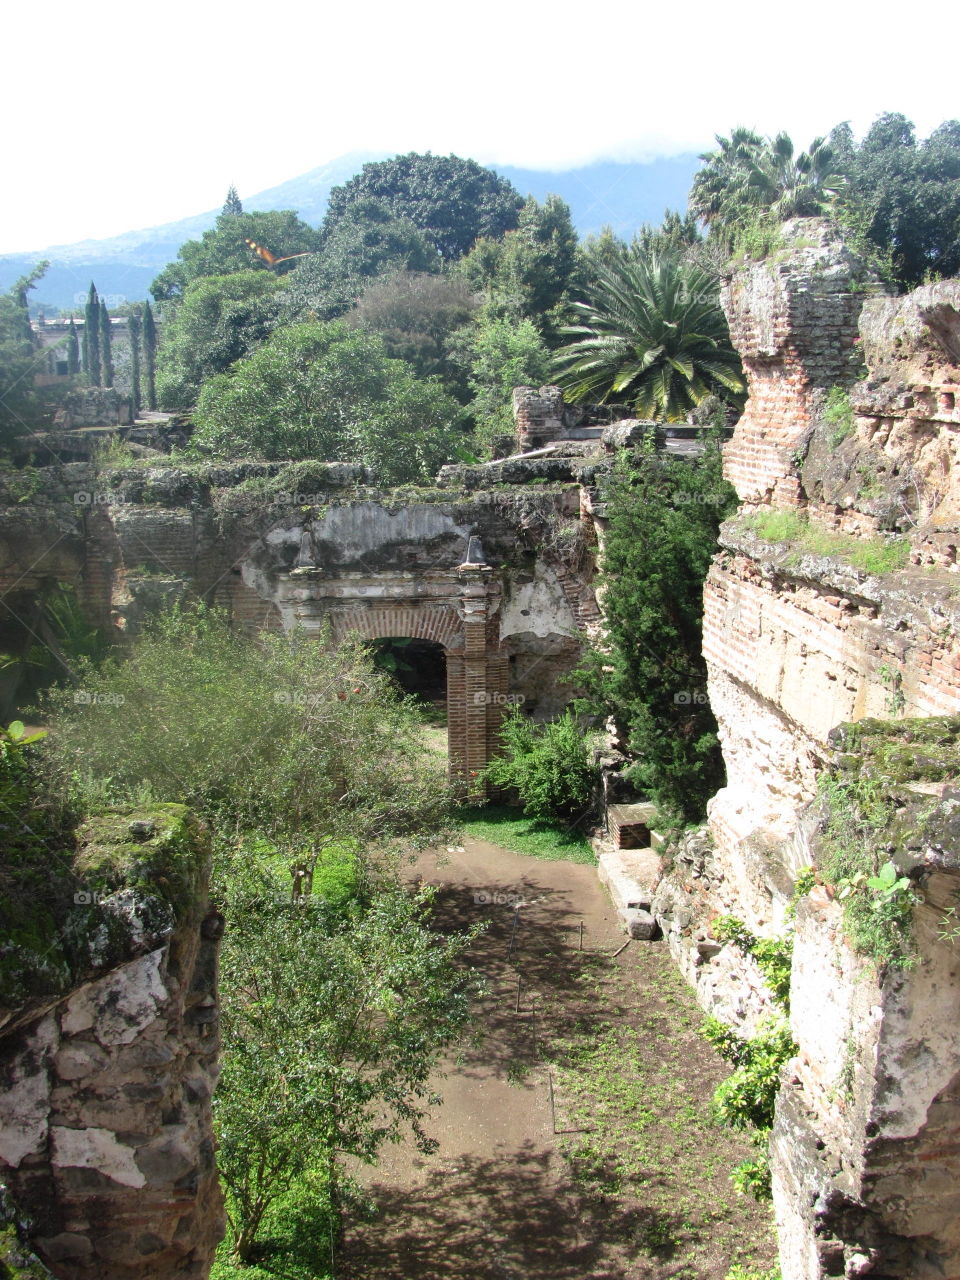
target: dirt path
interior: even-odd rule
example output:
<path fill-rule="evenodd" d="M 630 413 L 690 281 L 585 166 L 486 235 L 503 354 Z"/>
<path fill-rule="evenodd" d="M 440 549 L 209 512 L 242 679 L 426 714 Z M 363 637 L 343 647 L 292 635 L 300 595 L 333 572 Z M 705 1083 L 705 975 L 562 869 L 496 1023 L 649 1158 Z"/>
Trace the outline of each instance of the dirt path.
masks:
<path fill-rule="evenodd" d="M 536 860 L 468 839 L 462 852 L 423 855 L 414 873 L 439 886 L 438 925 L 453 928 L 485 918 L 490 926 L 475 946 L 471 959 L 487 977 L 488 990 L 476 1017 L 477 1040 L 461 1048 L 436 1086 L 444 1099 L 427 1128 L 440 1145 L 436 1155 L 422 1156 L 411 1143 L 388 1149 L 366 1180 L 379 1209 L 374 1220 L 353 1226 L 337 1274 L 355 1280 L 605 1280 L 678 1277 L 723 1280 L 742 1228 L 728 1220 L 718 1238 L 708 1227 L 716 1215 L 717 1193 L 705 1187 L 705 1232 L 693 1205 L 675 1203 L 677 1194 L 651 1167 L 642 1169 L 651 1189 L 640 1201 L 619 1174 L 615 1186 L 589 1162 L 611 1163 L 601 1143 L 582 1157 L 594 1126 L 556 1051 L 572 1034 L 594 1045 L 601 1030 L 631 1032 L 639 982 L 660 1011 L 679 999 L 684 1011 L 676 1020 L 682 1038 L 699 1018 L 683 996 L 663 946 L 634 943 L 613 960 L 625 937 L 592 866 Z M 725 1071 L 701 1039 L 694 1037 L 699 1061 L 694 1068 L 701 1107 Z M 746 1148 L 711 1129 L 709 1142 L 726 1150 L 712 1177 L 729 1201 L 729 1156 L 742 1158 Z M 747 1203 L 744 1228 L 759 1226 L 758 1247 L 769 1256 L 768 1214 Z M 651 1043 L 653 1067 L 668 1066 L 662 1045 Z M 517 974 L 522 979 L 517 1013 Z"/>

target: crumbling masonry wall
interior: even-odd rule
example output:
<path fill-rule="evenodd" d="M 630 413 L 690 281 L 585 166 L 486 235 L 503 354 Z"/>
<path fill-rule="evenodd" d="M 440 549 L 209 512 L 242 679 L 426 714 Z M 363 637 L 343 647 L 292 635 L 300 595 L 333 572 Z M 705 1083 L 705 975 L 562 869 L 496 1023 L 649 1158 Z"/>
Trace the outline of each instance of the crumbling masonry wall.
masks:
<path fill-rule="evenodd" d="M 89 867 L 63 929 L 88 942 L 88 963 L 59 991 L 24 1008 L 0 1010 L 0 1171 L 28 1244 L 57 1280 L 205 1280 L 224 1228 L 222 1198 L 216 1173 L 210 1102 L 216 1081 L 218 1052 L 216 966 L 223 919 L 208 910 L 206 892 L 210 853 L 204 830 L 178 805 L 163 805 L 148 812 L 120 813 L 89 821 L 84 832 L 77 865 Z M 119 864 L 134 845 L 145 882 L 123 888 L 112 882 L 108 867 Z M 175 902 L 164 901 L 174 877 L 169 851 L 179 845 L 181 891 Z"/>
<path fill-rule="evenodd" d="M 734 914 L 760 935 L 780 935 L 799 869 L 819 864 L 824 813 L 816 798 L 819 779 L 843 754 L 836 726 L 846 723 L 920 726 L 906 738 L 922 772 L 888 783 L 904 816 L 922 801 L 937 812 L 937 836 L 931 835 L 932 809 L 882 852 L 913 876 L 923 899 L 913 922 L 921 962 L 908 972 L 881 969 L 851 946 L 836 899 L 822 885 L 799 904 L 791 993 L 791 1025 L 798 1053 L 785 1070 L 771 1157 L 784 1280 L 819 1280 L 825 1276 L 960 1277 L 960 1219 L 957 1212 L 960 1052 L 960 950 L 942 927 L 958 888 L 957 761 L 939 756 L 933 744 L 949 740 L 960 713 L 960 581 L 956 559 L 960 281 L 927 286 L 904 298 L 888 298 L 825 223 L 808 218 L 786 225 L 782 249 L 768 261 L 743 265 L 724 288 L 724 306 L 749 379 L 749 404 L 725 452 L 725 469 L 744 506 L 726 526 L 705 589 L 704 646 L 728 783 L 710 804 L 708 829 L 683 843 L 655 904 L 670 947 L 705 1007 L 750 1033 L 769 1008 L 769 994 L 750 957 L 711 938 L 711 922 L 718 914 Z M 833 385 L 849 388 L 853 414 L 846 423 L 825 422 L 822 405 Z"/>

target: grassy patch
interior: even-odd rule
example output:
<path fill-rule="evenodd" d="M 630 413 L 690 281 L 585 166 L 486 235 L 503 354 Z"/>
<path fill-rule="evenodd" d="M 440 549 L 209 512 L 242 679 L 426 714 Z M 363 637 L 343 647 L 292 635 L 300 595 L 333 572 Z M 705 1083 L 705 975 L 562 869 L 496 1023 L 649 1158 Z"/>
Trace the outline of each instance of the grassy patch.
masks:
<path fill-rule="evenodd" d="M 719 1059 L 699 1038 L 703 1015 L 663 949 L 638 947 L 625 965 L 598 956 L 583 966 L 577 986 L 582 1003 L 580 1017 L 557 1019 L 545 1041 L 542 1054 L 551 1061 L 558 1103 L 559 1143 L 578 1189 L 589 1201 L 602 1203 L 612 1237 L 632 1264 L 641 1263 L 643 1276 L 712 1280 L 725 1275 L 735 1260 L 748 1267 L 767 1268 L 776 1257 L 769 1211 L 737 1193 L 729 1171 L 753 1149 L 748 1140 L 717 1127 L 710 1100 L 725 1071 Z"/>
<path fill-rule="evenodd" d="M 466 834 L 512 852 L 531 856 L 550 861 L 562 860 L 591 865 L 596 864 L 596 856 L 583 832 L 570 829 L 559 823 L 525 816 L 518 810 L 505 806 L 489 805 L 463 808 L 456 816 L 458 823 Z"/>
<path fill-rule="evenodd" d="M 796 548 L 788 563 L 795 567 L 802 554 L 809 554 L 839 558 L 873 575 L 880 575 L 904 569 L 909 561 L 909 542 L 902 538 L 864 537 L 828 530 L 812 524 L 800 513 L 793 511 L 765 511 L 744 518 L 743 526 L 764 541 L 772 543 L 794 543 Z"/>

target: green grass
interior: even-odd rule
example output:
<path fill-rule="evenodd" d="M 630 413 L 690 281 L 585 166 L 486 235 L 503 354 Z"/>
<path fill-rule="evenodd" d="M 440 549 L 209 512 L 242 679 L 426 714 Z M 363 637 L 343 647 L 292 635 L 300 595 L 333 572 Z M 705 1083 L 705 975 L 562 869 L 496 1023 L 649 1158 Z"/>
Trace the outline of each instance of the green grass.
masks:
<path fill-rule="evenodd" d="M 578 830 L 571 830 L 558 823 L 527 817 L 517 810 L 506 806 L 489 805 L 463 808 L 455 817 L 465 833 L 475 839 L 482 840 L 512 852 L 531 856 L 550 861 L 563 860 L 590 865 L 596 864 L 596 857 L 584 833 Z"/>
<path fill-rule="evenodd" d="M 909 561 L 910 546 L 908 540 L 901 538 L 863 537 L 825 529 L 812 524 L 800 513 L 793 511 L 765 511 L 746 517 L 742 525 L 766 542 L 797 544 L 789 563 L 795 567 L 802 553 L 839 558 L 873 575 L 880 575 L 904 569 Z"/>

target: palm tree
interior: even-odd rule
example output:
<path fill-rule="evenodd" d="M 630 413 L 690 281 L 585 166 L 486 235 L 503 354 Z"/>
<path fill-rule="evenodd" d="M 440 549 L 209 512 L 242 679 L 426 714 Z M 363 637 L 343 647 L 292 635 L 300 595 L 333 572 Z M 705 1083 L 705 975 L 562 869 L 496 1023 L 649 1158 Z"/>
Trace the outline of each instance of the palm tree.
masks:
<path fill-rule="evenodd" d="M 679 421 L 708 394 L 725 393 L 728 400 L 740 397 L 744 390 L 740 362 L 732 346 L 719 302 L 716 278 L 695 265 L 669 254 L 644 256 L 630 254 L 618 256 L 598 270 L 588 301 L 572 304 L 579 322 L 560 330 L 573 340 L 556 353 L 554 368 L 569 401 L 597 398 L 601 403 L 613 399 L 629 401 L 639 417 Z"/>
<path fill-rule="evenodd" d="M 797 153 L 788 134 L 781 132 L 773 138 L 762 139 L 750 130 L 737 129 L 727 138 L 717 136 L 718 150 L 700 156 L 706 164 L 695 176 L 690 199 L 691 211 L 720 232 L 735 233 L 759 214 L 778 222 L 794 216 L 814 216 L 826 211 L 845 180 L 836 172 L 836 156 L 824 137 L 815 138 L 807 151 Z"/>

